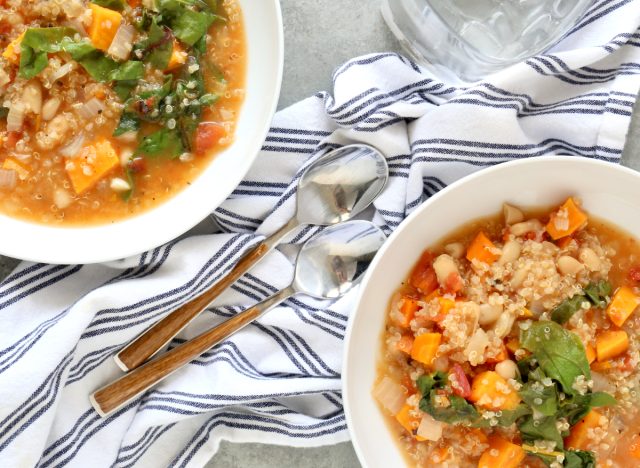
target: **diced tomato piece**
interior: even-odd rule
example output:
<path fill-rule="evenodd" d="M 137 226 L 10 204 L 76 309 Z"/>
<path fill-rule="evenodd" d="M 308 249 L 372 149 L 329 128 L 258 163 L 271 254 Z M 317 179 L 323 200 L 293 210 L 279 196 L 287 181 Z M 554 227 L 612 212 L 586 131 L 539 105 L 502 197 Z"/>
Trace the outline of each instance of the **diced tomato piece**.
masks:
<path fill-rule="evenodd" d="M 635 282 L 640 282 L 640 268 L 639 266 L 635 266 L 631 268 L 630 269 L 628 274 L 630 279 Z"/>
<path fill-rule="evenodd" d="M 4 146 L 8 149 L 14 149 L 17 143 L 22 137 L 22 132 L 10 131 L 8 132 L 7 133 L 7 138 L 5 141 Z"/>
<path fill-rule="evenodd" d="M 195 140 L 195 153 L 199 155 L 203 155 L 212 148 L 219 143 L 220 139 L 226 135 L 226 131 L 222 125 L 214 122 L 203 122 L 198 125 Z"/>
<path fill-rule="evenodd" d="M 456 383 L 456 384 L 452 386 L 453 393 L 465 399 L 471 396 L 471 387 L 468 379 L 464 371 L 460 365 L 455 363 L 450 371 L 450 375 L 452 376 Z"/>
<path fill-rule="evenodd" d="M 437 277 L 432 265 L 434 258 L 433 254 L 426 250 L 422 255 L 418 263 L 413 270 L 409 281 L 412 286 L 420 291 L 423 295 L 428 295 L 436 289 L 437 289 L 438 285 Z"/>
<path fill-rule="evenodd" d="M 451 272 L 447 277 L 445 281 L 444 288 L 446 292 L 454 294 L 462 290 L 464 285 L 461 276 L 456 272 Z"/>
<path fill-rule="evenodd" d="M 146 162 L 144 158 L 140 157 L 136 157 L 136 158 L 130 160 L 127 165 L 128 169 L 132 171 L 132 172 L 136 174 L 141 173 L 146 171 Z"/>
<path fill-rule="evenodd" d="M 142 4 L 142 0 L 127 0 L 128 5 L 132 8 L 137 8 L 141 6 Z"/>

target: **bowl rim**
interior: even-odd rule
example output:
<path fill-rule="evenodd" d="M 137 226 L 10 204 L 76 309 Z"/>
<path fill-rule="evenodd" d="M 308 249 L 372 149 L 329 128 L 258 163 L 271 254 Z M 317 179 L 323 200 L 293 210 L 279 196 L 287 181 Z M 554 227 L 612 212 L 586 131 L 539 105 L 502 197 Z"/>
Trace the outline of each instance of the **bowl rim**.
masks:
<path fill-rule="evenodd" d="M 184 188 L 159 204 L 132 216 L 128 216 L 110 223 L 62 226 L 48 225 L 0 213 L 0 226 L 4 231 L 5 242 L 0 242 L 0 255 L 27 261 L 57 264 L 87 264 L 108 262 L 134 256 L 158 247 L 177 238 L 207 218 L 232 192 L 246 175 L 256 160 L 269 129 L 278 104 L 282 83 L 284 63 L 284 31 L 280 0 L 262 0 L 259 11 L 267 14 L 272 21 L 265 26 L 265 35 L 270 34 L 269 41 L 256 47 L 269 47 L 269 59 L 274 73 L 265 86 L 269 93 L 262 95 L 260 113 L 264 118 L 251 123 L 251 137 L 241 152 L 242 158 L 234 171 L 224 177 L 222 186 L 212 196 L 201 182 L 217 158 L 224 158 L 225 153 L 233 151 L 234 143 L 213 158 L 195 178 L 190 187 Z M 249 17 L 254 22 L 265 20 L 263 14 L 249 13 L 249 0 L 240 0 L 246 28 Z M 258 55 L 249 42 L 250 33 L 245 29 L 247 40 L 247 80 L 253 57 Z M 249 121 L 247 102 L 241 105 L 239 122 Z M 91 241 L 109 239 L 114 240 L 108 247 L 92 245 Z M 177 213 L 181 222 L 164 222 Z M 197 198 L 203 202 L 194 202 Z"/>
<path fill-rule="evenodd" d="M 463 177 L 453 182 L 423 202 L 408 216 L 403 220 L 387 239 L 370 264 L 361 282 L 354 308 L 349 317 L 346 329 L 342 357 L 342 385 L 343 403 L 348 431 L 358 459 L 363 467 L 367 467 L 363 441 L 359 438 L 353 416 L 349 389 L 350 385 L 350 369 L 352 364 L 349 359 L 355 319 L 361 312 L 362 299 L 368 287 L 370 279 L 390 247 L 413 220 L 421 216 L 433 204 L 450 192 L 471 181 L 498 172 L 520 166 L 525 170 L 527 166 L 544 163 L 552 165 L 570 162 L 604 168 L 640 178 L 640 172 L 621 165 L 596 159 L 577 156 L 551 155 L 553 156 L 541 156 L 514 160 L 498 164 L 478 171 Z M 382 323 L 379 330 L 382 331 Z"/>

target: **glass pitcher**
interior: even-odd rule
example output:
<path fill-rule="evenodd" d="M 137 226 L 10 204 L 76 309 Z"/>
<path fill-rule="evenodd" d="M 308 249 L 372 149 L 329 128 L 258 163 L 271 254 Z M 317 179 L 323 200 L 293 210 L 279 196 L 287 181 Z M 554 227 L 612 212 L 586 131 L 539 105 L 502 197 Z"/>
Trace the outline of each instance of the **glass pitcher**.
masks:
<path fill-rule="evenodd" d="M 451 80 L 451 72 L 463 82 L 474 82 L 487 75 L 548 49 L 575 26 L 594 0 L 383 0 L 382 11 L 387 24 L 411 56 L 419 62 L 433 67 L 437 73 Z"/>

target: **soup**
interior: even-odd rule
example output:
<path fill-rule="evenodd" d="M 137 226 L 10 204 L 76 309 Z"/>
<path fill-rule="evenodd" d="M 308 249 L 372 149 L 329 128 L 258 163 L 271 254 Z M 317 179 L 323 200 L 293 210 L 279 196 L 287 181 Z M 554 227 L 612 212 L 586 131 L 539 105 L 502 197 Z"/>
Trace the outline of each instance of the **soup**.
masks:
<path fill-rule="evenodd" d="M 640 248 L 637 241 L 618 229 L 588 217 L 577 201 L 570 198 L 558 208 L 544 212 L 529 213 L 505 204 L 502 215 L 469 223 L 423 253 L 409 276 L 392 298 L 383 334 L 382 356 L 373 392 L 411 466 L 506 468 L 527 467 L 627 467 L 640 465 L 639 344 L 640 315 L 635 311 L 640 301 Z"/>
<path fill-rule="evenodd" d="M 244 97 L 245 43 L 241 11 L 237 0 L 97 0 L 90 2 L 80 0 L 0 0 L 0 213 L 40 223 L 66 225 L 110 223 L 150 209 L 189 185 L 221 149 L 232 143 L 238 112 Z"/>

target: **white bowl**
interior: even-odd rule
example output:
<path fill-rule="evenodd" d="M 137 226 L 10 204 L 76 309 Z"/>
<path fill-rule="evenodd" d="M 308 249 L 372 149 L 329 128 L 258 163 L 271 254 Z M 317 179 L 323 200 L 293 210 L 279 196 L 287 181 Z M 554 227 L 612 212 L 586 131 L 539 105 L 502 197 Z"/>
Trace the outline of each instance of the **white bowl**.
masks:
<path fill-rule="evenodd" d="M 614 164 L 576 157 L 541 157 L 502 164 L 473 174 L 449 186 L 425 202 L 398 227 L 378 253 L 364 278 L 357 307 L 350 320 L 347 332 L 343 371 L 343 392 L 347 421 L 358 457 L 365 468 L 381 468 L 405 466 L 405 460 L 385 421 L 386 416 L 380 411 L 371 394 L 381 350 L 381 339 L 386 312 L 392 295 L 407 276 L 423 250 L 446 236 L 455 229 L 475 219 L 498 213 L 504 201 L 525 207 L 552 207 L 562 202 L 570 195 L 577 195 L 582 201 L 587 212 L 621 227 L 635 237 L 640 238 L 640 173 Z"/>
<path fill-rule="evenodd" d="M 22 259 L 50 263 L 94 263 L 124 258 L 158 246 L 184 233 L 207 216 L 228 197 L 250 168 L 262 145 L 277 105 L 282 77 L 283 61 L 283 30 L 279 0 L 240 0 L 244 18 L 247 46 L 246 97 L 241 109 L 234 142 L 230 147 L 216 156 L 212 162 L 190 186 L 162 204 L 140 215 L 111 224 L 85 227 L 55 227 L 31 223 L 0 215 L 0 231 L 2 235 L 0 254 Z"/>

